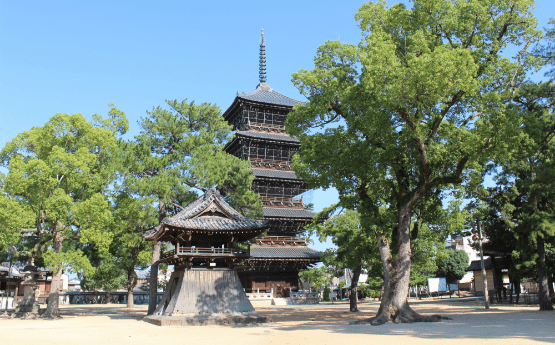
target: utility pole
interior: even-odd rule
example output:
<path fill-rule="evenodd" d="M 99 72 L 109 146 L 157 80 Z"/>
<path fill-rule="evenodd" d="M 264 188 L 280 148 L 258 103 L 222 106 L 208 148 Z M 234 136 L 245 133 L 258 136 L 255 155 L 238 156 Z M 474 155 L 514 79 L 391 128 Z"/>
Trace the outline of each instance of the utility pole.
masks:
<path fill-rule="evenodd" d="M 474 214 L 473 216 L 474 216 L 476 226 L 476 230 L 478 234 L 479 245 L 480 251 L 481 265 L 481 269 L 483 285 L 485 302 L 485 309 L 489 309 L 489 299 L 487 285 L 487 278 L 485 269 L 485 265 L 483 256 L 482 237 L 482 232 L 481 225 L 478 214 Z M 474 221 L 473 223 L 473 231 L 474 229 Z"/>

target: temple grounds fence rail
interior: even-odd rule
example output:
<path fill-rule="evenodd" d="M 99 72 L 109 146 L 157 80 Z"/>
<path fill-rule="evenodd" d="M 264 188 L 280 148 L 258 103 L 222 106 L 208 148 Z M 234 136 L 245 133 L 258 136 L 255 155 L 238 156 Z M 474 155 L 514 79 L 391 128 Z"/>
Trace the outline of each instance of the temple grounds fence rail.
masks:
<path fill-rule="evenodd" d="M 105 292 L 60 292 L 61 304 L 106 304 L 106 296 Z M 144 291 L 134 291 L 133 296 L 133 304 L 139 305 L 148 304 L 149 298 L 148 292 Z M 127 292 L 112 292 L 110 295 L 110 303 L 115 304 L 127 304 Z M 163 292 L 157 292 L 157 304 L 163 296 Z"/>
<path fill-rule="evenodd" d="M 497 290 L 488 290 L 489 299 L 491 304 L 516 304 L 516 295 L 517 294 L 513 293 L 512 298 L 512 303 L 511 298 L 509 293 L 501 293 L 501 298 L 499 295 Z M 524 304 L 533 305 L 539 303 L 538 292 L 524 292 L 519 295 L 519 304 Z"/>
<path fill-rule="evenodd" d="M 105 292 L 93 292 L 71 291 L 61 291 L 59 295 L 59 304 L 105 304 L 106 298 Z M 133 296 L 134 304 L 139 305 L 148 304 L 149 296 L 147 291 L 134 291 Z M 110 303 L 115 304 L 127 304 L 127 292 L 112 292 L 110 295 Z M 17 296 L 14 301 L 14 297 L 9 297 L 8 309 L 13 309 L 19 301 L 23 299 L 23 296 Z M 39 304 L 47 304 L 48 300 L 48 296 L 40 296 L 38 299 Z M 0 297 L 0 302 L 4 303 L 0 306 L 0 310 L 4 309 L 6 304 L 5 299 L 7 297 Z M 157 303 L 159 302 L 164 292 L 157 292 Z"/>
<path fill-rule="evenodd" d="M 219 256 L 217 257 L 226 256 L 233 256 L 250 257 L 250 249 L 230 248 L 216 248 L 218 247 L 210 248 L 184 247 L 178 247 L 171 250 L 163 252 L 161 255 L 161 260 L 175 255 L 200 256 Z"/>

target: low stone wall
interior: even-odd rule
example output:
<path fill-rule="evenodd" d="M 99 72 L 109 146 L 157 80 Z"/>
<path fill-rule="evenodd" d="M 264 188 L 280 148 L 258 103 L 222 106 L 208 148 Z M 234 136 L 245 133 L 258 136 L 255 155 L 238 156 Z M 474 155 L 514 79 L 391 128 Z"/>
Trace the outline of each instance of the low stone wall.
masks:
<path fill-rule="evenodd" d="M 246 295 L 249 300 L 254 308 L 261 307 L 271 306 L 272 301 L 273 297 L 273 290 L 270 292 L 261 292 L 259 291 L 250 293 L 246 293 Z"/>
<path fill-rule="evenodd" d="M 270 300 L 274 297 L 273 294 L 274 293 L 268 293 L 260 292 L 258 293 L 246 293 L 248 299 L 252 301 L 251 302 L 255 300 Z"/>

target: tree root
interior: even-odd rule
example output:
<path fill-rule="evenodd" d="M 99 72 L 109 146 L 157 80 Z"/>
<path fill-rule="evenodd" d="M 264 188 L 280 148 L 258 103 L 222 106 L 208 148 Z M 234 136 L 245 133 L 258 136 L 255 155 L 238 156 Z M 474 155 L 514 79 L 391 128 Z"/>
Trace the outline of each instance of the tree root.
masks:
<path fill-rule="evenodd" d="M 450 318 L 445 316 L 439 315 L 433 315 L 427 316 L 419 314 L 415 312 L 411 309 L 407 310 L 405 309 L 401 309 L 395 314 L 383 313 L 383 312 L 376 316 L 368 319 L 354 321 L 349 323 L 350 325 L 369 324 L 375 326 L 382 325 L 389 322 L 397 323 L 405 323 L 428 322 L 439 322 L 442 320 L 453 320 Z"/>
<path fill-rule="evenodd" d="M 53 320 L 62 319 L 62 317 L 58 315 L 43 315 L 39 318 L 49 320 Z"/>
<path fill-rule="evenodd" d="M 42 319 L 51 320 L 55 320 L 63 318 L 60 316 L 59 312 L 55 312 L 49 313 L 46 309 L 43 313 L 43 311 L 40 312 L 40 318 Z"/>

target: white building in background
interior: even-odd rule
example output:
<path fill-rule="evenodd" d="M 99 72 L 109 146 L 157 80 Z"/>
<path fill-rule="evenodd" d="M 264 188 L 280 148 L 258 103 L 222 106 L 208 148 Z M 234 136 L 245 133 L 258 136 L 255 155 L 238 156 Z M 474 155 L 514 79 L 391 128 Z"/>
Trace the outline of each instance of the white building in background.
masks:
<path fill-rule="evenodd" d="M 479 252 L 472 247 L 472 236 L 451 235 L 450 240 L 446 240 L 445 247 L 447 249 L 464 250 L 467 254 L 469 258 L 469 263 L 480 258 Z"/>
<path fill-rule="evenodd" d="M 348 269 L 343 269 L 343 275 L 339 277 L 333 277 L 332 280 L 332 286 L 339 286 L 340 282 L 345 282 L 344 286 L 346 287 L 350 287 L 352 280 L 353 274 L 352 270 Z M 359 278 L 358 285 L 365 284 L 368 278 L 368 272 L 366 269 L 362 269 L 361 274 L 360 272 Z"/>
<path fill-rule="evenodd" d="M 74 292 L 82 291 L 82 289 L 80 285 L 81 281 L 79 279 L 75 278 L 70 278 L 67 285 L 68 286 L 67 291 L 76 291 Z"/>
<path fill-rule="evenodd" d="M 338 297 L 339 291 L 339 286 L 341 282 L 344 282 L 343 288 L 343 297 L 347 296 L 347 290 L 349 290 L 351 286 L 353 274 L 352 270 L 348 269 L 343 269 L 343 275 L 340 277 L 332 277 L 332 283 L 330 295 L 330 298 Z M 362 269 L 362 270 L 359 276 L 358 286 L 365 284 L 368 278 L 368 273 L 366 269 Z"/>
<path fill-rule="evenodd" d="M 463 250 L 467 253 L 469 259 L 468 263 L 470 267 L 471 262 L 476 260 L 480 260 L 480 256 L 479 252 L 472 247 L 472 236 L 451 235 L 449 240 L 446 241 L 445 246 L 446 249 Z M 459 282 L 459 288 L 471 290 L 471 285 L 473 277 L 473 272 L 467 272 Z"/>

